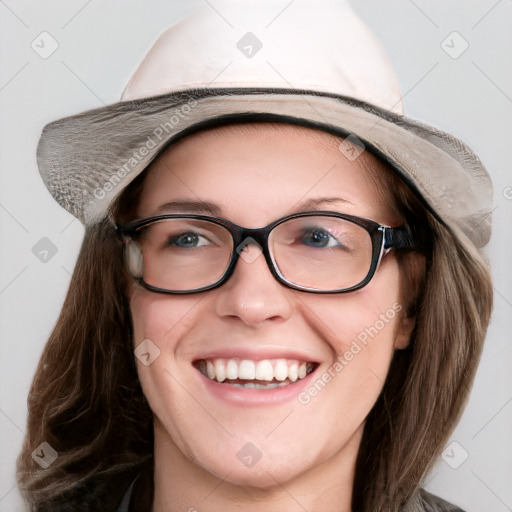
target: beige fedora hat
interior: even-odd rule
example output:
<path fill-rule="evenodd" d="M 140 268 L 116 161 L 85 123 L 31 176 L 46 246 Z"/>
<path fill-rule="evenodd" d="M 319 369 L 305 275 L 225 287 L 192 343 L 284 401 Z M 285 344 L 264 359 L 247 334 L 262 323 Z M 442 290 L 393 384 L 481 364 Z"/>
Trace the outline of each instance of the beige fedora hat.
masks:
<path fill-rule="evenodd" d="M 45 184 L 58 202 L 87 226 L 104 219 L 112 203 L 127 185 L 149 165 L 170 143 L 196 130 L 222 123 L 245 121 L 278 121 L 314 127 L 340 135 L 340 150 L 346 158 L 355 159 L 362 150 L 369 151 L 388 163 L 424 202 L 427 207 L 465 243 L 481 249 L 489 240 L 492 187 L 489 176 L 479 159 L 463 142 L 448 134 L 404 116 L 398 81 L 382 48 L 373 35 L 344 0 L 294 0 L 285 8 L 274 0 L 225 0 L 208 5 L 169 28 L 154 44 L 126 86 L 120 102 L 49 123 L 44 129 L 37 150 L 38 167 Z"/>

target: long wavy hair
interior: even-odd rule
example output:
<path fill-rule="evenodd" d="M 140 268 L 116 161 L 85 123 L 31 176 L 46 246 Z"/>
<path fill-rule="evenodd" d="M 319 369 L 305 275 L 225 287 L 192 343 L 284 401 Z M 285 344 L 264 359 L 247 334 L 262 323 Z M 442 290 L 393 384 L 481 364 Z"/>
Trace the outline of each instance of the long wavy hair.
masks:
<path fill-rule="evenodd" d="M 153 444 L 153 417 L 138 380 L 132 343 L 132 330 L 128 300 L 130 281 L 123 271 L 122 245 L 117 238 L 111 221 L 105 220 L 87 229 L 62 312 L 42 354 L 28 397 L 27 433 L 17 464 L 18 483 L 29 509 L 34 512 L 94 510 L 115 511 L 127 486 L 143 467 L 152 468 Z M 421 266 L 408 252 L 396 252 L 403 275 L 403 293 L 407 302 L 407 314 L 416 321 L 409 346 L 396 351 L 382 392 L 367 418 L 357 461 L 353 493 L 353 510 L 359 512 L 385 512 L 401 510 L 423 510 L 421 504 L 429 499 L 419 491 L 422 478 L 431 466 L 457 422 L 467 400 L 480 356 L 492 306 L 492 287 L 488 266 L 476 250 L 462 244 L 455 235 L 432 214 L 394 172 L 368 168 L 369 176 L 376 181 L 405 225 L 426 239 Z M 129 220 L 144 186 L 144 172 L 126 188 L 112 211 L 113 219 Z M 44 470 L 31 455 L 45 441 L 58 453 L 57 459 Z M 147 481 L 146 495 L 152 497 L 152 473 Z"/>

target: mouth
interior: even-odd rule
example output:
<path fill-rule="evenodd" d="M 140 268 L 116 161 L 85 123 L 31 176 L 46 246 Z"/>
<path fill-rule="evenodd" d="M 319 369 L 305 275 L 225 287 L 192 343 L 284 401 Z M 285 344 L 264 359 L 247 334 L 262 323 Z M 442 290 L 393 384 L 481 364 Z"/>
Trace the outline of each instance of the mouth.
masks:
<path fill-rule="evenodd" d="M 268 390 L 291 385 L 303 379 L 317 368 L 318 363 L 283 358 L 258 360 L 213 358 L 214 359 L 203 359 L 193 362 L 194 366 L 202 375 L 211 380 L 225 385 L 248 389 Z"/>

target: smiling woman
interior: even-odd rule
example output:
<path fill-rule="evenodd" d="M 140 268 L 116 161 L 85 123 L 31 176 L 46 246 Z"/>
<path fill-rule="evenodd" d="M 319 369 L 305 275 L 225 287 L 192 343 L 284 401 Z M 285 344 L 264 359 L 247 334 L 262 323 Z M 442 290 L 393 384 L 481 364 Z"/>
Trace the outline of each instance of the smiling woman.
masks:
<path fill-rule="evenodd" d="M 135 345 L 148 338 L 161 353 L 152 365 L 138 369 L 143 391 L 155 416 L 155 509 L 167 510 L 174 503 L 198 505 L 193 496 L 206 495 L 213 482 L 207 475 L 222 475 L 224 482 L 208 504 L 215 511 L 234 498 L 248 511 L 254 498 L 245 497 L 248 485 L 259 498 L 253 505 L 259 507 L 265 494 L 269 510 L 286 509 L 289 496 L 274 489 L 278 482 L 287 482 L 287 491 L 294 496 L 304 496 L 307 508 L 349 510 L 351 493 L 345 482 L 352 482 L 365 419 L 379 395 L 395 349 L 407 346 L 413 322 L 402 309 L 317 400 L 305 408 L 298 403 L 298 395 L 348 348 L 352 339 L 393 304 L 411 302 L 413 290 L 401 290 L 403 278 L 395 253 L 380 241 L 373 252 L 371 236 L 361 225 L 335 217 L 324 217 L 321 199 L 329 194 L 344 199 L 330 204 L 330 215 L 351 214 L 391 226 L 403 222 L 392 210 L 390 193 L 381 194 L 361 162 L 349 162 L 333 143 L 329 151 L 321 150 L 309 128 L 256 124 L 249 126 L 231 125 L 190 136 L 166 150 L 145 173 L 138 202 L 128 202 L 132 218 L 151 218 L 161 204 L 198 197 L 219 204 L 218 215 L 249 227 L 263 226 L 282 216 L 301 210 L 303 199 L 317 203 L 318 210 L 286 222 L 285 235 L 269 236 L 270 258 L 258 257 L 262 252 L 251 243 L 239 254 L 222 236 L 205 236 L 200 244 L 190 237 L 193 222 L 175 233 L 188 234 L 187 247 L 180 249 L 175 235 L 168 237 L 165 229 L 162 242 L 153 245 L 152 234 L 140 235 L 145 274 L 158 278 L 159 288 L 172 287 L 172 275 L 188 273 L 183 265 L 191 265 L 200 277 L 216 260 L 211 253 L 228 244 L 228 255 L 209 281 L 216 282 L 228 265 L 230 253 L 241 255 L 228 282 L 203 296 L 158 295 L 139 287 L 131 288 L 129 297 Z M 380 265 L 371 282 L 356 292 L 303 295 L 284 287 L 269 273 L 269 260 L 288 283 L 303 284 L 316 291 L 349 290 L 370 274 L 372 251 Z M 237 455 L 247 452 L 251 446 L 261 458 L 255 466 L 238 464 Z M 157 251 L 165 251 L 167 265 L 153 274 Z M 311 228 L 329 238 L 312 246 Z M 423 257 L 409 253 L 407 257 L 422 272 Z M 360 158 L 381 167 L 370 154 Z M 172 260 L 184 260 L 176 271 Z M 192 276 L 185 282 L 194 287 Z"/>
<path fill-rule="evenodd" d="M 304 13 L 338 22 L 307 50 L 311 57 L 332 42 L 364 48 L 366 58 L 328 64 L 311 58 L 308 67 L 284 82 L 269 81 L 266 66 L 249 67 L 243 51 L 223 82 L 213 84 L 201 76 L 202 65 L 226 51 L 233 56 L 230 40 L 224 46 L 220 32 L 216 53 L 192 45 L 194 61 L 181 62 L 181 53 L 200 32 L 211 34 L 218 20 L 212 10 L 197 14 L 170 29 L 156 44 L 128 86 L 121 103 L 53 123 L 43 132 L 38 155 L 41 172 L 53 196 L 86 225 L 86 235 L 63 310 L 42 356 L 29 397 L 28 433 L 18 466 L 19 481 L 31 510 L 175 511 L 179 510 L 377 512 L 460 511 L 420 487 L 461 413 L 475 373 L 491 309 L 492 289 L 487 264 L 478 251 L 489 240 L 487 175 L 474 153 L 453 137 L 396 114 L 400 96 L 382 51 L 346 5 L 328 1 L 311 4 L 297 0 L 284 33 L 300 42 Z M 30 455 L 44 441 L 58 456 L 43 472 Z M 158 129 L 161 140 L 122 174 L 119 169 Z M 269 9 L 268 2 L 248 2 L 243 5 L 253 16 Z M 193 102 L 177 123 L 164 121 Z M 269 56 L 287 50 L 269 40 Z M 69 133 L 80 133 L 81 145 L 69 144 Z M 75 163 L 64 171 L 60 161 Z"/>

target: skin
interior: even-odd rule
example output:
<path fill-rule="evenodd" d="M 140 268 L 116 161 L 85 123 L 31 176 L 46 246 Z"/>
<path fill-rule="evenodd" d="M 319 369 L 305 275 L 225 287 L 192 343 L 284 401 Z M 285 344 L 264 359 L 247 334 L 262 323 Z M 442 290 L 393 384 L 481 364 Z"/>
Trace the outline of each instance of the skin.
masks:
<path fill-rule="evenodd" d="M 134 347 L 149 338 L 160 350 L 160 355 L 149 367 L 137 362 L 139 378 L 154 415 L 155 450 L 155 477 L 154 512 L 186 510 L 209 511 L 350 511 L 355 462 L 366 417 L 380 393 L 394 350 L 407 346 L 412 325 L 402 311 L 384 325 L 314 398 L 305 405 L 294 399 L 278 404 L 251 406 L 230 403 L 205 392 L 199 372 L 191 363 L 206 348 L 241 346 L 253 351 L 293 349 L 320 363 L 317 376 L 328 370 L 351 346 L 353 340 L 395 304 L 404 304 L 400 292 L 401 272 L 392 251 L 383 260 L 373 280 L 363 289 L 346 294 L 316 295 L 289 289 L 274 280 L 262 256 L 250 262 L 240 259 L 231 279 L 218 289 L 192 295 L 167 295 L 153 293 L 135 285 L 131 291 L 130 304 L 134 330 Z M 284 125 L 259 125 L 221 127 L 191 135 L 165 151 L 151 167 L 136 213 L 138 219 L 156 214 L 159 206 L 172 200 L 211 201 L 221 208 L 219 215 L 245 227 L 259 227 L 291 212 L 304 209 L 299 204 L 309 199 L 336 196 L 344 200 L 319 207 L 369 218 L 385 225 L 399 225 L 386 200 L 364 168 L 369 165 L 384 166 L 366 151 L 355 161 L 348 160 L 338 149 L 339 139 L 326 133 Z M 263 454 L 251 469 L 240 462 L 236 454 L 249 441 Z"/>

